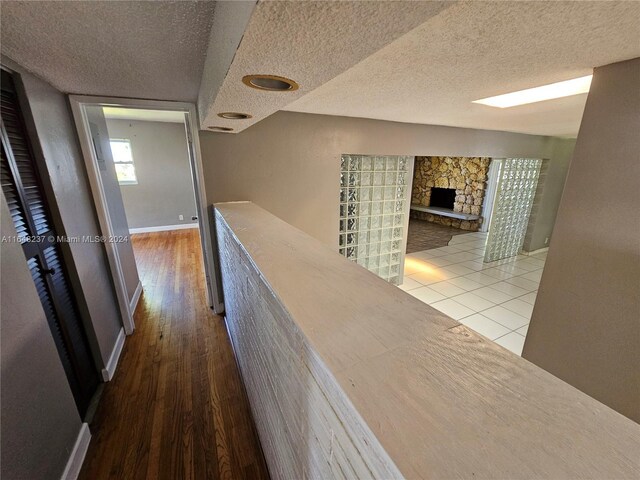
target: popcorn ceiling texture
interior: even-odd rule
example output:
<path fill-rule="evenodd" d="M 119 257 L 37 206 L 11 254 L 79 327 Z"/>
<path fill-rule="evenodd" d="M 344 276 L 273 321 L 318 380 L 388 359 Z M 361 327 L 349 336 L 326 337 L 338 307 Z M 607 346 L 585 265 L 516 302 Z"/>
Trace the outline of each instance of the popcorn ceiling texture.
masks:
<path fill-rule="evenodd" d="M 280 2 L 262 1 L 256 6 L 230 68 L 211 110 L 207 113 L 205 126 L 218 125 L 234 128 L 237 133 L 281 109 L 359 62 L 451 5 L 451 2 L 378 1 L 302 1 Z M 268 92 L 251 89 L 241 82 L 242 77 L 249 74 L 270 74 L 288 77 L 299 83 L 301 89 L 291 92 Z M 246 120 L 226 120 L 214 117 L 218 112 L 235 111 L 250 113 L 254 117 Z"/>
<path fill-rule="evenodd" d="M 226 1 L 218 2 L 214 11 L 213 20 L 198 98 L 198 110 L 200 125 L 207 126 L 213 126 L 218 124 L 219 117 L 212 107 L 216 97 L 222 85 L 235 56 L 237 50 L 256 4 L 256 0 L 250 1 Z"/>
<path fill-rule="evenodd" d="M 429 206 L 432 187 L 456 189 L 456 194 L 453 211 L 467 214 L 480 215 L 484 198 L 489 164 L 491 159 L 487 157 L 425 157 L 417 156 L 415 160 L 412 193 L 412 204 Z M 482 218 L 474 221 L 463 220 L 412 210 L 411 215 L 413 217 L 447 226 L 451 226 L 465 230 L 477 231 L 482 223 Z"/>
<path fill-rule="evenodd" d="M 28 70 L 44 79 L 63 92 L 70 93 L 184 101 L 195 101 L 198 94 L 215 2 L 124 1 L 22 2 L 2 2 L 1 28 L 1 52 Z"/>
<path fill-rule="evenodd" d="M 640 56 L 640 2 L 585 2 L 303 1 L 217 2 L 130 1 L 26 2 L 2 1 L 1 53 L 47 81 L 63 92 L 167 100 L 198 101 L 202 127 L 217 125 L 234 128 L 236 133 L 280 110 L 547 135 L 576 136 L 587 95 L 580 95 L 503 110 L 475 104 L 471 100 L 591 74 L 593 67 Z M 257 73 L 281 75 L 298 81 L 300 90 L 292 92 L 264 92 L 245 87 L 241 77 Z M 252 113 L 253 118 L 245 120 L 223 120 L 216 115 L 224 110 Z"/>
<path fill-rule="evenodd" d="M 640 56 L 640 2 L 485 2 L 478 1 L 457 3 L 284 109 L 292 111 L 417 123 L 497 130 L 544 135 L 577 135 L 587 94 L 506 109 L 495 108 L 470 103 L 474 100 L 590 74 L 593 67 Z"/>

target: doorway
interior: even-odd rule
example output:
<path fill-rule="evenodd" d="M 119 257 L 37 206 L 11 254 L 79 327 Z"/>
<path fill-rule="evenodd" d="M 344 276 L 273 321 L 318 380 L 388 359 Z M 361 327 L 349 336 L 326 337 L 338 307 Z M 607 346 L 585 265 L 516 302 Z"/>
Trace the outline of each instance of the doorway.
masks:
<path fill-rule="evenodd" d="M 164 230 L 197 229 L 202 251 L 208 305 L 217 313 L 223 311 L 220 287 L 214 274 L 215 267 L 209 219 L 206 212 L 198 134 L 195 126 L 195 105 L 183 103 L 76 96 L 71 96 L 71 104 L 78 131 L 100 224 L 104 235 L 110 240 L 106 245 L 126 334 L 131 334 L 135 328 L 133 313 L 143 286 L 140 282 L 130 235 Z M 169 145 L 162 147 L 164 130 L 175 137 L 175 142 L 183 144 L 183 153 L 173 153 L 175 173 L 173 181 L 167 180 L 166 170 L 171 163 L 166 151 Z"/>

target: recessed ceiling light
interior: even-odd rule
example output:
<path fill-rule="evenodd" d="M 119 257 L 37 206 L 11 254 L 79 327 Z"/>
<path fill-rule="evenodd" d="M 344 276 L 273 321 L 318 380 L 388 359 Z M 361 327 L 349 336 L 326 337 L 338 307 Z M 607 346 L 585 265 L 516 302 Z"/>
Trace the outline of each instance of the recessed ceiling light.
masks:
<path fill-rule="evenodd" d="M 246 75 L 242 80 L 245 85 L 261 90 L 270 91 L 293 91 L 298 89 L 299 85 L 294 81 L 284 77 L 272 75 Z"/>
<path fill-rule="evenodd" d="M 227 119 L 238 120 L 251 118 L 253 117 L 249 114 L 236 112 L 221 112 L 223 113 L 218 113 L 218 116 Z"/>
<path fill-rule="evenodd" d="M 216 131 L 225 132 L 229 132 L 233 131 L 233 128 L 220 126 L 211 126 L 206 128 Z"/>
<path fill-rule="evenodd" d="M 500 108 L 505 108 L 559 98 L 585 93 L 589 91 L 592 75 L 588 75 L 583 77 L 514 92 L 497 96 L 477 100 L 472 102 Z"/>

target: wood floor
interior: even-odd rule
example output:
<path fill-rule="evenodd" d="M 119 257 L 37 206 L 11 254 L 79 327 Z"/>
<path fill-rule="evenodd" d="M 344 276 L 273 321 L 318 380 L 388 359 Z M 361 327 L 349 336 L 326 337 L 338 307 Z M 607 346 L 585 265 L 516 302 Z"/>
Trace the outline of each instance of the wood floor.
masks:
<path fill-rule="evenodd" d="M 406 253 L 412 253 L 440 247 L 443 247 L 448 245 L 453 236 L 463 234 L 472 233 L 472 232 L 448 226 L 441 225 L 423 220 L 410 217 L 409 222 Z"/>
<path fill-rule="evenodd" d="M 196 229 L 133 235 L 132 240 L 144 291 L 135 314 L 136 332 L 127 338 L 114 379 L 107 384 L 91 425 L 92 439 L 80 476 L 87 480 L 108 479 L 262 479 L 268 475 L 223 319 L 213 313 L 206 305 L 200 244 Z"/>

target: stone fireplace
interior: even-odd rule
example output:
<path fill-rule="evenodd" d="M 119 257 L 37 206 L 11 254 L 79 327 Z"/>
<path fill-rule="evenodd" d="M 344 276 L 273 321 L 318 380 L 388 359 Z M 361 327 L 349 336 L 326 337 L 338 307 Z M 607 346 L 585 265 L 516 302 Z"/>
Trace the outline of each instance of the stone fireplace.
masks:
<path fill-rule="evenodd" d="M 456 189 L 446 188 L 432 187 L 430 190 L 430 206 L 445 208 L 453 210 L 455 206 L 456 196 Z"/>
<path fill-rule="evenodd" d="M 475 216 L 481 215 L 486 186 L 488 169 L 490 161 L 490 157 L 424 157 L 416 156 L 415 161 L 412 194 L 412 205 L 427 207 L 437 207 L 450 209 L 453 213 L 457 213 Z M 477 231 L 482 223 L 482 217 L 470 219 L 453 218 L 444 214 L 439 214 L 411 209 L 411 217 L 471 231 Z M 453 205 L 447 207 L 442 204 L 453 196 Z"/>

